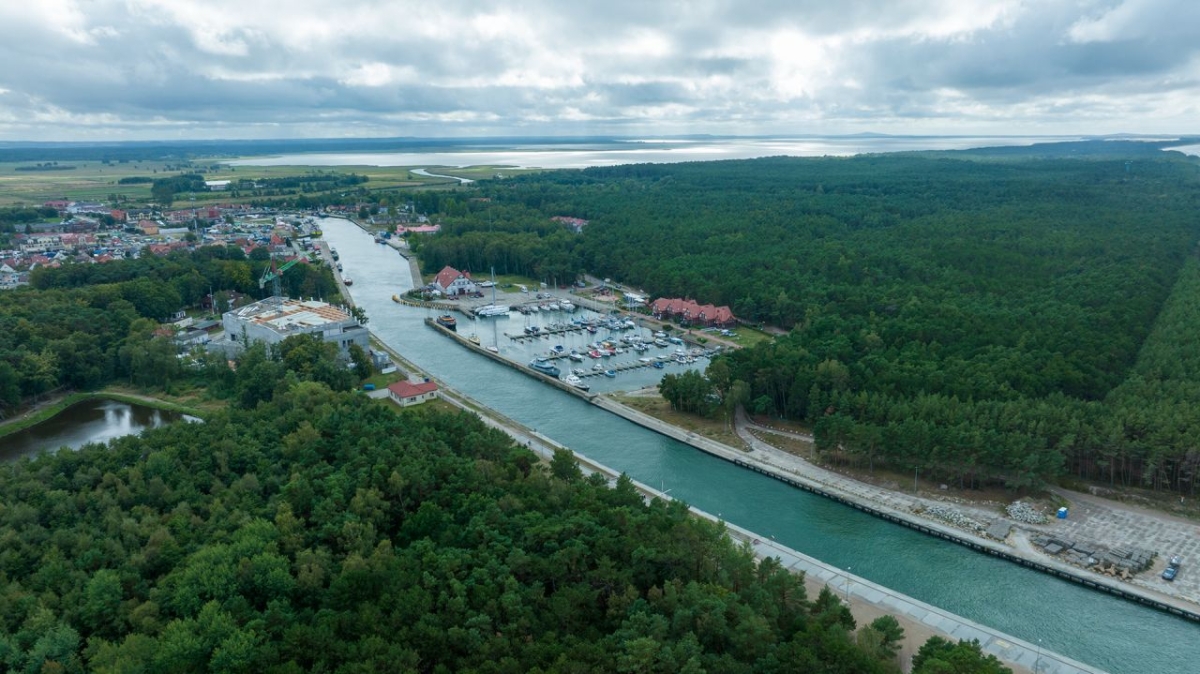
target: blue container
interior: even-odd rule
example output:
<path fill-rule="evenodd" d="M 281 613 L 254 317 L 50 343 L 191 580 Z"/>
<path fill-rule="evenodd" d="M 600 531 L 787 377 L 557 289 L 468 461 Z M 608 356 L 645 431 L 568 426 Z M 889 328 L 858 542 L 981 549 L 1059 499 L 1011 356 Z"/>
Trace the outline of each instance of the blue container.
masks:
<path fill-rule="evenodd" d="M 1068 507 L 1060 507 L 1057 511 L 1057 519 L 1066 519 L 1068 516 Z"/>

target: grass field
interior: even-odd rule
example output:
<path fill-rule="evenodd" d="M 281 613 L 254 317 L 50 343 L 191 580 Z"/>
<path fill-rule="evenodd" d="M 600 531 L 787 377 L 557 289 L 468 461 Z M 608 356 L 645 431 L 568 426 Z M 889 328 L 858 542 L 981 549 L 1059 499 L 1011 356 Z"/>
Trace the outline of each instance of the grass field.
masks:
<path fill-rule="evenodd" d="M 80 201 L 108 201 L 109 195 L 116 194 L 126 195 L 131 201 L 146 201 L 150 195 L 150 184 L 117 185 L 119 178 L 143 176 L 153 178 L 168 173 L 166 162 L 132 162 L 125 164 L 104 164 L 98 161 L 72 161 L 59 164 L 75 166 L 73 170 L 47 171 L 17 171 L 18 167 L 30 165 L 30 162 L 0 163 L 0 206 L 23 205 L 40 205 L 46 201 L 65 198 Z"/>
<path fill-rule="evenodd" d="M 231 166 L 212 159 L 183 166 L 180 162 L 146 161 L 107 164 L 99 161 L 62 161 L 61 166 L 74 166 L 70 170 L 22 171 L 16 169 L 31 166 L 32 162 L 0 163 L 0 206 L 37 205 L 56 199 L 109 202 L 112 195 L 124 196 L 131 204 L 146 203 L 150 198 L 150 183 L 118 185 L 119 179 L 126 177 L 157 178 L 181 173 L 200 172 L 209 180 L 265 179 L 301 176 L 316 172 L 366 175 L 370 180 L 363 186 L 373 194 L 422 189 L 452 188 L 460 184 L 452 178 L 422 176 L 412 173 L 413 167 L 349 166 L 327 167 L 292 166 Z M 482 180 L 528 172 L 507 167 L 480 166 L 463 168 L 432 168 L 432 172 L 474 180 Z M 230 202 L 232 193 L 219 191 L 177 196 L 174 208 Z M 243 201 L 272 197 L 256 197 L 242 194 L 236 200 Z"/>

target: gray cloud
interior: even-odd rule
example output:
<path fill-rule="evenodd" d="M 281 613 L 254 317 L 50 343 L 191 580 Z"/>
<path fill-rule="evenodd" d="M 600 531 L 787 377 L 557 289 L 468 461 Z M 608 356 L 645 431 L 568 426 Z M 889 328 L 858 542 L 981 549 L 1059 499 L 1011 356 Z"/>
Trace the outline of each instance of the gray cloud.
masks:
<path fill-rule="evenodd" d="M 60 0 L 0 5 L 0 139 L 297 135 L 424 135 L 520 133 L 828 133 L 874 131 L 895 133 L 1024 132 L 1103 133 L 1121 131 L 1189 133 L 1196 114 L 1200 53 L 1191 28 L 1200 23 L 1200 6 L 1190 0 L 930 0 L 646 2 L 642 0 L 570 3 L 532 0 L 511 7 L 461 0 L 431 3 L 372 0 L 292 0 L 287 2 L 223 0 Z"/>

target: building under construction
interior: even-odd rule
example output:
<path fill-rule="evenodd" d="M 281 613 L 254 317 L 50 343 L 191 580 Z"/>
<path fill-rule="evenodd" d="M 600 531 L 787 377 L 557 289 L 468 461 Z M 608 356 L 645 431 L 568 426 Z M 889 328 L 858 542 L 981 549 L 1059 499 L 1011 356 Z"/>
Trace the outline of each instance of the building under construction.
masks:
<path fill-rule="evenodd" d="M 369 348 L 368 342 L 369 332 L 348 311 L 320 301 L 288 299 L 279 297 L 271 297 L 225 313 L 222 318 L 226 341 L 242 348 L 258 340 L 274 346 L 290 336 L 309 333 L 320 334 L 325 341 L 337 344 L 341 353 L 346 354 L 351 344 L 358 344 L 366 353 Z"/>

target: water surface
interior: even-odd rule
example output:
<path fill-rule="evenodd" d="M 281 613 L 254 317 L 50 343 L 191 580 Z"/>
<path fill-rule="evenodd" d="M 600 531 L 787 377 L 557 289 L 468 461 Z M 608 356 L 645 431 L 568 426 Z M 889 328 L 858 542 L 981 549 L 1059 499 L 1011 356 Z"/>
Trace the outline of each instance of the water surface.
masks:
<path fill-rule="evenodd" d="M 569 145 L 464 146 L 463 151 L 320 153 L 299 153 L 268 157 L 255 157 L 226 162 L 235 166 L 439 166 L 446 167 L 495 166 L 557 169 L 644 163 L 667 163 L 756 158 L 772 156 L 848 156 L 857 154 L 925 150 L 958 150 L 985 147 L 1030 145 L 1035 143 L 1083 140 L 1077 136 L 845 136 L 826 137 L 735 138 L 694 140 L 654 139 L 616 141 Z"/>
<path fill-rule="evenodd" d="M 22 431 L 0 438 L 0 462 L 35 456 L 42 451 L 56 451 L 62 448 L 77 449 L 87 443 L 103 443 L 122 436 L 140 433 L 147 428 L 155 428 L 181 420 L 197 421 L 197 418 L 179 413 L 106 399 L 91 399 L 74 404 L 50 419 Z"/>
<path fill-rule="evenodd" d="M 1115 674 L 1196 674 L 1200 626 L 880 520 L 715 458 L 629 422 L 465 348 L 422 323 L 430 311 L 397 305 L 390 297 L 412 287 L 407 263 L 390 247 L 374 244 L 372 237 L 345 220 L 329 218 L 322 225 L 325 236 L 355 270 L 354 301 L 368 313 L 372 330 L 392 347 L 430 373 L 507 416 L 644 483 L 669 489 L 671 495 L 818 559 L 915 598 Z M 518 314 L 488 323 L 460 321 L 460 333 L 475 329 L 484 344 L 494 343 L 517 359 L 554 346 L 554 339 L 519 346 L 504 337 L 505 332 L 522 333 L 525 319 Z M 592 379 L 603 390 L 651 385 L 655 371 L 640 370 L 612 379 Z"/>

